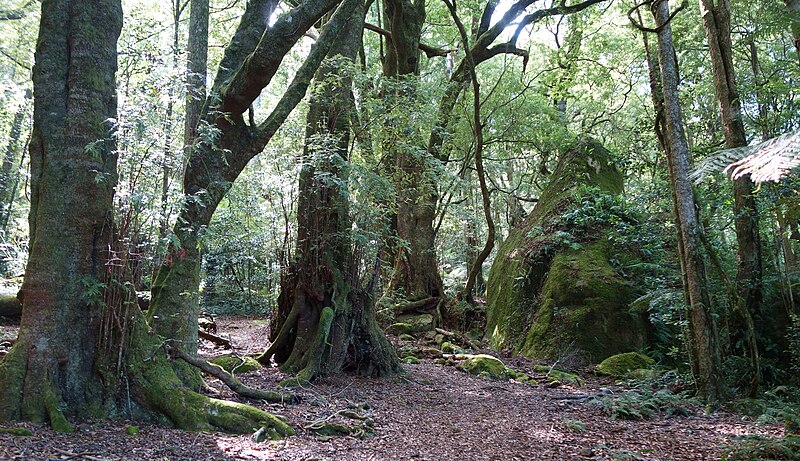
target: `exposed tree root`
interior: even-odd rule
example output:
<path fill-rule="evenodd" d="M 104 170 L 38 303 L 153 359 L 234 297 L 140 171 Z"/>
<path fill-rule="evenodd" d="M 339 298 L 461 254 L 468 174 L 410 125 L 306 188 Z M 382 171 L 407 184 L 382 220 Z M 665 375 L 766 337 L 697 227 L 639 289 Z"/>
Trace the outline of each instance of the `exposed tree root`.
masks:
<path fill-rule="evenodd" d="M 275 403 L 285 403 L 294 402 L 298 400 L 296 396 L 290 394 L 266 391 L 249 387 L 243 384 L 231 374 L 227 372 L 219 366 L 208 362 L 199 358 L 190 356 L 177 348 L 173 347 L 170 350 L 170 354 L 185 361 L 206 373 L 217 378 L 232 390 L 243 397 L 263 400 Z"/>

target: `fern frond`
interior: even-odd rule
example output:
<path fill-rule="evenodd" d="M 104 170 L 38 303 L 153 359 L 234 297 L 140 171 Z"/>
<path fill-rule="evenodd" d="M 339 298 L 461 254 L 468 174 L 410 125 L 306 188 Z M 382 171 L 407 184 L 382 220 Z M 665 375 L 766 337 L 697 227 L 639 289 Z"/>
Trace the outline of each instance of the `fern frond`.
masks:
<path fill-rule="evenodd" d="M 720 151 L 713 156 L 701 161 L 691 176 L 696 182 L 700 182 L 711 170 L 722 169 L 734 179 L 749 175 L 754 182 L 759 183 L 767 181 L 778 181 L 796 167 L 800 166 L 800 129 L 754 145 Z"/>

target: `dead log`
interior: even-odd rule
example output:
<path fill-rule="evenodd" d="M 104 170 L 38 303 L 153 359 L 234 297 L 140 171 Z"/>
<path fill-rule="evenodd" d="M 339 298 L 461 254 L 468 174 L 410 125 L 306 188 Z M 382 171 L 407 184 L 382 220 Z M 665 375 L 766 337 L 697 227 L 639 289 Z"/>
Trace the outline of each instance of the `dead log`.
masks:
<path fill-rule="evenodd" d="M 440 301 L 440 297 L 429 297 L 416 301 L 397 304 L 395 308 L 395 314 L 400 315 L 410 313 L 432 313 Z"/>
<path fill-rule="evenodd" d="M 214 334 L 205 331 L 201 329 L 198 332 L 198 336 L 203 339 L 207 340 L 213 343 L 218 346 L 222 347 L 226 349 L 233 349 L 229 339 L 223 338 Z"/>

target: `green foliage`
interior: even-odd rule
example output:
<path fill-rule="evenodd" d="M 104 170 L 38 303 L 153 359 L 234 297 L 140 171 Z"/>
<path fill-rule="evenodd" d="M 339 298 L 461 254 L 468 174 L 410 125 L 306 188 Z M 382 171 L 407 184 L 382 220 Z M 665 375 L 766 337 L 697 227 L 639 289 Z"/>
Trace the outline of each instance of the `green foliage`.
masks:
<path fill-rule="evenodd" d="M 800 316 L 796 315 L 790 315 L 791 323 L 787 332 L 787 338 L 789 345 L 789 351 L 792 362 L 791 367 L 795 377 L 800 376 Z"/>
<path fill-rule="evenodd" d="M 800 437 L 790 437 L 784 438 L 753 436 L 738 437 L 733 444 L 724 448 L 724 452 L 722 456 L 722 461 L 757 461 L 761 460 L 768 461 L 793 461 L 800 460 Z"/>
<path fill-rule="evenodd" d="M 688 395 L 682 393 L 676 394 L 669 390 L 663 389 L 654 391 L 647 388 L 641 388 L 636 390 L 626 391 L 614 396 L 607 396 L 599 399 L 599 403 L 604 412 L 612 418 L 638 420 L 647 419 L 656 414 L 664 414 L 668 416 L 687 416 L 693 413 L 692 406 L 696 404 L 689 399 Z"/>

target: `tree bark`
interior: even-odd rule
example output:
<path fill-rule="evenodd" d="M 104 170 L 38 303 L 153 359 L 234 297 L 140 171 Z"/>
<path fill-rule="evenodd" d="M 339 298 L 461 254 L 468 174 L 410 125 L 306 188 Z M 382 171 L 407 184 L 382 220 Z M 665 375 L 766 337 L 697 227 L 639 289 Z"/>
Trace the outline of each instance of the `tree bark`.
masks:
<path fill-rule="evenodd" d="M 206 98 L 208 47 L 209 19 L 209 0 L 190 0 L 190 10 L 188 44 L 187 45 L 188 57 L 186 81 L 187 87 L 184 132 L 184 145 L 189 148 L 197 137 L 197 129 L 203 104 Z M 187 150 L 187 156 L 191 153 Z"/>
<path fill-rule="evenodd" d="M 197 346 L 197 319 L 199 312 L 198 292 L 199 288 L 201 255 L 198 245 L 199 236 L 209 223 L 219 203 L 248 162 L 262 150 L 304 95 L 314 74 L 353 7 L 353 1 L 344 2 L 322 32 L 281 99 L 267 119 L 256 126 L 250 126 L 242 115 L 275 74 L 283 58 L 312 25 L 335 6 L 339 0 L 318 0 L 305 2 L 280 17 L 272 27 L 267 28 L 268 13 L 274 6 L 273 0 L 255 0 L 250 2 L 220 64 L 210 97 L 205 102 L 201 121 L 210 128 L 198 134 L 186 168 L 183 187 L 184 199 L 173 231 L 179 243 L 172 246 L 157 273 L 152 286 L 152 306 L 149 312 L 155 332 L 180 343 L 187 353 L 195 355 Z"/>
<path fill-rule="evenodd" d="M 376 323 L 371 293 L 365 293 L 359 282 L 357 262 L 352 249 L 348 186 L 348 169 L 351 121 L 355 109 L 352 98 L 351 81 L 344 65 L 355 60 L 359 49 L 365 12 L 363 1 L 359 0 L 351 19 L 337 37 L 330 54 L 339 60 L 329 61 L 318 69 L 315 80 L 319 86 L 309 104 L 302 168 L 299 181 L 297 259 L 288 270 L 295 276 L 282 278 L 287 284 L 282 287 L 283 308 L 289 310 L 273 344 L 258 360 L 268 362 L 273 356 L 285 371 L 298 373 L 292 382 L 305 383 L 317 377 L 339 372 L 343 369 L 369 375 L 382 376 L 400 371 L 399 362 L 391 346 Z"/>
<path fill-rule="evenodd" d="M 31 169 L 30 254 L 22 290 L 23 310 L 19 335 L 10 353 L 0 361 L 0 421 L 20 419 L 49 423 L 55 431 L 71 432 L 72 428 L 65 416 L 167 419 L 179 428 L 194 430 L 217 428 L 239 432 L 253 431 L 261 427 L 275 437 L 291 434 L 293 430 L 275 416 L 245 405 L 211 399 L 184 387 L 164 351 L 164 341 L 152 334 L 136 304 L 135 292 L 128 287 L 126 255 L 117 253 L 112 212 L 117 160 L 114 127 L 107 121 L 116 118 L 117 41 L 122 25 L 121 0 L 43 0 L 34 71 L 34 125 L 30 149 Z"/>
<path fill-rule="evenodd" d="M 651 7 L 658 32 L 659 62 L 665 106 L 665 130 L 669 147 L 666 151 L 671 158 L 669 164 L 677 201 L 676 215 L 680 224 L 681 234 L 679 238 L 683 241 L 686 288 L 689 300 L 689 316 L 691 335 L 691 360 L 698 391 L 711 405 L 716 405 L 726 394 L 722 373 L 717 331 L 712 312 L 712 306 L 708 293 L 700 235 L 701 229 L 689 174 L 689 148 L 685 133 L 678 95 L 678 73 L 674 57 L 668 0 L 656 0 Z"/>
<path fill-rule="evenodd" d="M 746 176 L 734 180 L 734 215 L 736 235 L 738 244 L 737 252 L 738 262 L 736 281 L 737 289 L 736 307 L 745 323 L 754 375 L 750 394 L 756 395 L 760 382 L 760 361 L 753 314 L 759 312 L 762 298 L 762 276 L 761 247 L 758 222 L 759 218 L 753 193 L 753 182 Z M 732 54 L 730 15 L 728 0 L 718 0 L 715 5 L 714 0 L 700 0 L 701 14 L 709 45 L 716 96 L 718 101 L 727 149 L 747 146 L 747 141 L 741 111 L 741 106 L 736 85 Z"/>

